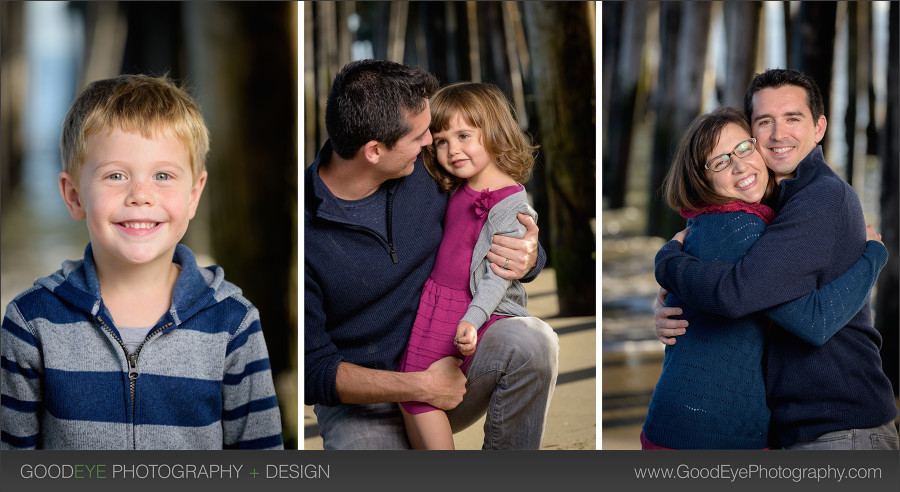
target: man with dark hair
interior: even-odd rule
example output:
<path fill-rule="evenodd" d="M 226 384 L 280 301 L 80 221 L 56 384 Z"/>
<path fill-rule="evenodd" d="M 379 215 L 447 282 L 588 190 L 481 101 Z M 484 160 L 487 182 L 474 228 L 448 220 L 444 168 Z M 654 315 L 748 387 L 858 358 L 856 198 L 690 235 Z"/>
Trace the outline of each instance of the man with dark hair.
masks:
<path fill-rule="evenodd" d="M 549 326 L 535 317 L 517 317 L 497 321 L 481 340 L 466 376 L 459 369 L 460 359 L 450 357 L 440 360 L 424 371 L 407 373 L 395 372 L 410 334 L 422 287 L 431 272 L 442 236 L 442 223 L 448 197 L 426 171 L 418 155 L 422 147 L 432 144 L 428 99 L 438 86 L 437 79 L 422 70 L 387 61 L 365 60 L 347 64 L 335 78 L 326 107 L 326 126 L 330 138 L 305 174 L 305 402 L 314 406 L 325 449 L 406 449 L 409 445 L 397 401 L 422 401 L 447 411 L 454 432 L 467 427 L 486 413 L 484 449 L 538 449 L 557 374 L 558 338 Z M 489 258 L 495 273 L 507 279 L 532 280 L 542 268 L 546 257 L 537 243 L 537 228 L 530 216 L 519 215 L 528 232 L 523 239 L 495 235 Z"/>
<path fill-rule="evenodd" d="M 777 217 L 739 263 L 702 262 L 682 252 L 683 231 L 661 249 L 656 258 L 656 277 L 663 289 L 657 301 L 656 329 L 662 343 L 675 344 L 674 336 L 684 334 L 687 321 L 666 319 L 682 310 L 663 307 L 665 291 L 673 292 L 687 303 L 702 310 L 734 318 L 762 311 L 802 296 L 840 276 L 861 257 L 866 243 L 866 226 L 860 203 L 854 189 L 828 167 L 818 142 L 823 138 L 827 125 L 820 91 L 812 79 L 795 70 L 773 69 L 757 75 L 746 92 L 745 109 L 757 146 L 780 186 L 776 207 Z M 881 336 L 874 327 L 868 302 L 849 323 L 819 348 L 779 328 L 771 330 L 766 369 L 767 403 L 771 411 L 770 445 L 790 449 L 898 449 L 897 429 L 892 421 L 898 416 L 891 385 L 882 369 L 880 356 Z"/>
<path fill-rule="evenodd" d="M 818 86 L 812 78 L 805 74 L 796 70 L 788 69 L 771 69 L 756 75 L 748 86 L 744 99 L 744 109 L 746 117 L 751 118 L 755 94 L 762 89 L 771 88 L 775 89 L 785 86 L 795 86 L 804 90 L 806 95 L 806 104 L 814 120 L 818 121 L 819 117 L 825 115 L 824 101 Z"/>
<path fill-rule="evenodd" d="M 744 99 L 744 112 L 751 124 L 751 128 L 760 143 L 760 149 L 769 168 L 775 173 L 777 181 L 795 176 L 799 163 L 817 147 L 817 143 L 823 138 L 827 123 L 824 113 L 824 105 L 822 96 L 816 83 L 808 76 L 795 70 L 773 69 L 757 75 L 751 82 Z M 780 110 L 782 119 L 776 120 L 774 113 Z M 754 106 L 765 105 L 754 112 Z M 791 145 L 780 145 L 786 142 Z"/>
<path fill-rule="evenodd" d="M 368 59 L 348 64 L 335 78 L 326 103 L 325 122 L 331 144 L 336 153 L 343 159 L 351 159 L 362 146 L 372 139 L 382 143 L 390 150 L 401 137 L 413 130 L 404 116 L 421 114 L 427 107 L 428 99 L 438 88 L 438 81 L 433 75 L 419 69 L 391 63 L 371 63 Z"/>

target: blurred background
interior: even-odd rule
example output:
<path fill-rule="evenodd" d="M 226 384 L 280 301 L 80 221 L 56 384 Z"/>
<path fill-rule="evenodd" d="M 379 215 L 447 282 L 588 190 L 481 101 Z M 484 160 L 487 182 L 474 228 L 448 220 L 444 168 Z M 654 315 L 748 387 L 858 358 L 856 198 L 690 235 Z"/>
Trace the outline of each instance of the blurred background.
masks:
<path fill-rule="evenodd" d="M 423 68 L 437 76 L 442 85 L 464 80 L 493 83 L 503 90 L 518 112 L 519 121 L 541 147 L 534 177 L 525 185 L 539 214 L 540 240 L 548 255 L 548 266 L 535 282 L 528 284 L 530 313 L 546 320 L 560 336 L 560 373 L 543 444 L 546 449 L 596 449 L 596 168 L 595 31 L 597 6 L 596 2 L 467 2 L 304 2 L 304 13 L 304 128 L 303 163 L 310 165 L 327 137 L 324 125 L 325 102 L 334 76 L 349 61 L 368 58 L 387 59 Z M 306 408 L 304 420 L 304 449 L 322 449 L 311 407 Z M 480 448 L 484 436 L 478 423 L 456 437 L 457 449 Z"/>
<path fill-rule="evenodd" d="M 197 214 L 183 242 L 194 251 L 201 266 L 216 264 L 223 266 L 227 279 L 241 287 L 245 296 L 259 309 L 282 414 L 285 448 L 297 448 L 297 243 L 297 3 L 201 2 L 1 2 L 0 7 L 0 97 L 0 172 L 0 270 L 2 274 L 2 306 L 31 285 L 34 279 L 57 270 L 64 259 L 80 259 L 89 240 L 84 223 L 72 221 L 59 195 L 57 180 L 61 167 L 58 144 L 62 121 L 75 95 L 89 82 L 123 73 L 167 74 L 198 100 L 212 136 L 207 164 L 209 177 Z"/>
<path fill-rule="evenodd" d="M 695 116 L 725 103 L 743 109 L 743 96 L 752 76 L 769 68 L 793 68 L 813 76 L 823 93 L 828 127 L 822 143 L 828 164 L 854 187 L 863 205 L 866 221 L 882 233 L 890 258 L 871 296 L 876 326 L 883 336 L 882 358 L 885 372 L 898 390 L 898 231 L 900 155 L 898 151 L 898 95 L 899 91 L 898 2 L 602 2 L 602 265 L 603 449 L 640 449 L 638 437 L 662 363 L 664 346 L 656 340 L 652 307 L 658 290 L 653 271 L 655 252 L 686 223 L 668 208 L 658 191 L 681 132 Z"/>

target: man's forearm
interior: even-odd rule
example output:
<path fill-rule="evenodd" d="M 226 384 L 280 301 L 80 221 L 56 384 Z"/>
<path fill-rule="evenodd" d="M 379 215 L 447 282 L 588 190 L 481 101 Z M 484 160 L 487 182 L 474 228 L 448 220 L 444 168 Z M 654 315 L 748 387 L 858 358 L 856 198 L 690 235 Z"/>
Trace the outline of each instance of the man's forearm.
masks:
<path fill-rule="evenodd" d="M 337 368 L 336 385 L 339 398 L 342 403 L 351 404 L 365 404 L 391 402 L 418 401 L 424 401 L 428 398 L 427 393 L 424 389 L 425 384 L 423 372 L 397 372 L 372 369 L 345 362 L 341 362 Z"/>

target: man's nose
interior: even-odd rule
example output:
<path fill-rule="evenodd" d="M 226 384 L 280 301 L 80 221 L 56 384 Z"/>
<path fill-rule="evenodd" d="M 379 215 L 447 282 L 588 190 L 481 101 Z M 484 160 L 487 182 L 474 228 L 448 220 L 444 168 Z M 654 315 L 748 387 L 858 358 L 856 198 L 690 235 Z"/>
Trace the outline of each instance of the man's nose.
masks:
<path fill-rule="evenodd" d="M 782 131 L 786 127 L 778 122 L 773 122 L 770 129 L 770 139 L 778 141 L 782 139 Z"/>

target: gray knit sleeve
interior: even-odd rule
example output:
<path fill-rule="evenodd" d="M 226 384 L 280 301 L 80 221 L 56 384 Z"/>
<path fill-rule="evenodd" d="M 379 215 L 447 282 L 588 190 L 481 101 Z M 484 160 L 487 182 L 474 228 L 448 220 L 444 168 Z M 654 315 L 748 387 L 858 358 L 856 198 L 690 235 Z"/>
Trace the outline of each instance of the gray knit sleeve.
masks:
<path fill-rule="evenodd" d="M 472 323 L 477 329 L 494 313 L 525 316 L 527 312 L 525 308 L 527 296 L 520 282 L 503 279 L 493 272 L 486 257 L 493 235 L 498 234 L 521 238 L 525 233 L 525 226 L 518 221 L 517 213 L 527 213 L 537 220 L 537 213 L 527 204 L 525 191 L 521 191 L 504 199 L 493 207 L 489 213 L 487 221 L 481 232 L 473 254 L 470 283 L 473 299 L 463 319 Z"/>

